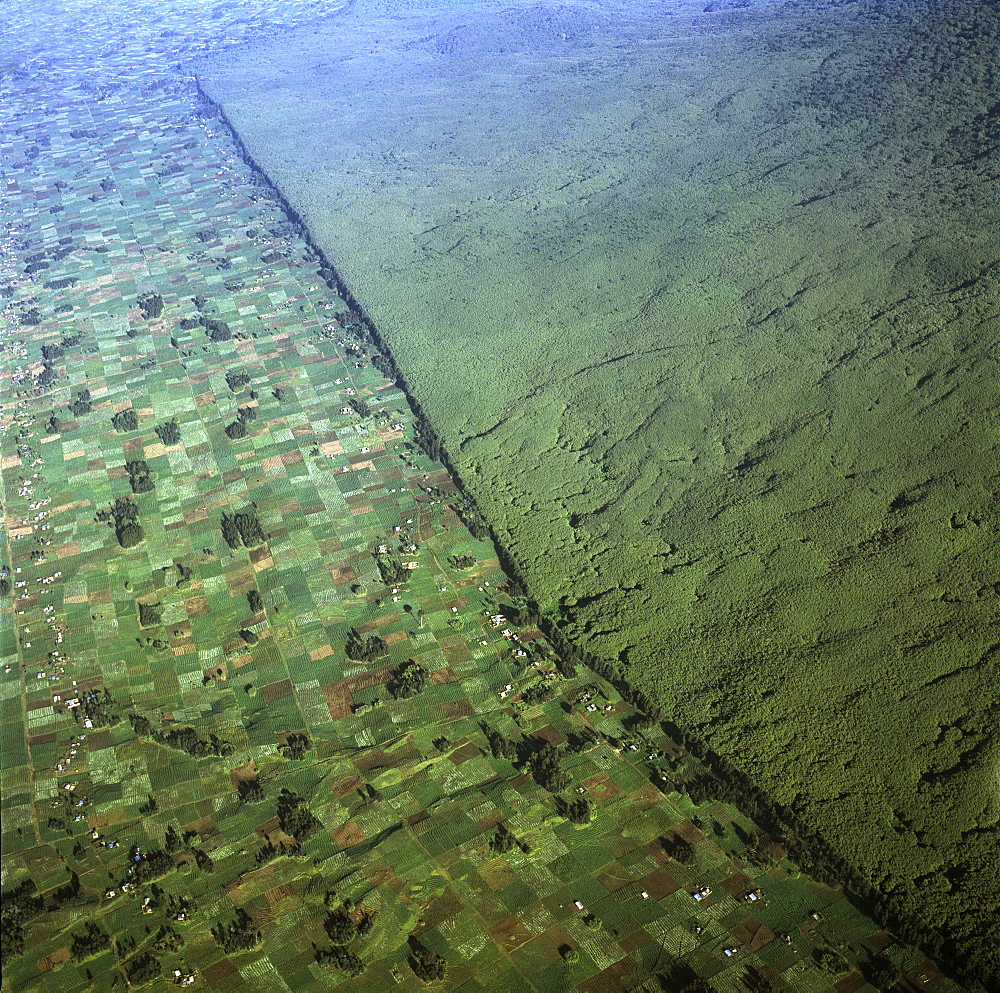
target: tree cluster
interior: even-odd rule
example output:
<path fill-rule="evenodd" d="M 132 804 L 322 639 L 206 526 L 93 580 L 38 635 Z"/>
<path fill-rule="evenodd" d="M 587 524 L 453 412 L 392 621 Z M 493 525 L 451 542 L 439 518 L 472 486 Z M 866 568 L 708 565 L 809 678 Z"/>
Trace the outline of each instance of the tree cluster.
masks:
<path fill-rule="evenodd" d="M 259 591 L 252 589 L 247 592 L 247 599 L 250 610 L 255 614 L 264 610 L 264 601 Z"/>
<path fill-rule="evenodd" d="M 208 853 L 199 848 L 194 848 L 193 853 L 195 861 L 199 869 L 204 872 L 209 873 L 214 872 L 214 862 Z"/>
<path fill-rule="evenodd" d="M 359 956 L 342 946 L 335 946 L 329 949 L 319 949 L 316 953 L 316 962 L 321 965 L 335 968 L 353 977 L 361 975 L 366 968 Z"/>
<path fill-rule="evenodd" d="M 428 677 L 426 670 L 415 661 L 410 660 L 397 670 L 388 684 L 387 688 L 394 699 L 409 699 L 419 694 L 427 687 Z"/>
<path fill-rule="evenodd" d="M 306 734 L 297 732 L 287 735 L 285 744 L 279 750 L 284 757 L 295 760 L 301 760 L 312 745 L 310 739 Z"/>
<path fill-rule="evenodd" d="M 98 520 L 105 521 L 112 519 L 117 541 L 122 548 L 134 547 L 145 539 L 145 533 L 138 521 L 138 507 L 129 499 L 122 497 L 116 499 L 108 511 L 103 511 L 98 514 Z"/>
<path fill-rule="evenodd" d="M 560 797 L 556 797 L 556 804 L 557 812 L 573 824 L 584 825 L 590 823 L 592 815 L 590 803 L 586 797 L 575 798 L 567 801 Z"/>
<path fill-rule="evenodd" d="M 176 749 L 197 758 L 209 756 L 226 757 L 234 751 L 232 744 L 221 739 L 215 733 L 210 733 L 207 740 L 201 738 L 197 730 L 192 727 L 174 728 L 167 732 L 156 729 L 148 719 L 138 713 L 130 713 L 128 717 L 134 732 L 141 737 L 146 737 L 159 743 Z"/>
<path fill-rule="evenodd" d="M 408 571 L 398 559 L 382 556 L 378 556 L 375 561 L 383 583 L 387 586 L 398 586 L 408 581 L 409 577 Z"/>
<path fill-rule="evenodd" d="M 179 443 L 181 439 L 180 431 L 176 421 L 172 419 L 154 428 L 156 434 L 162 444 L 168 447 Z"/>
<path fill-rule="evenodd" d="M 382 638 L 376 635 L 364 636 L 352 628 L 344 648 L 348 659 L 360 662 L 370 662 L 387 654 L 387 645 Z"/>
<path fill-rule="evenodd" d="M 207 335 L 212 342 L 219 342 L 231 340 L 233 335 L 226 321 L 210 318 L 201 317 L 200 321 Z"/>
<path fill-rule="evenodd" d="M 76 416 L 81 416 L 92 411 L 91 394 L 87 388 L 78 392 L 76 400 L 69 405 L 69 410 Z"/>
<path fill-rule="evenodd" d="M 228 387 L 233 394 L 238 393 L 251 383 L 251 377 L 245 371 L 239 370 L 226 373 L 226 382 Z"/>
<path fill-rule="evenodd" d="M 837 975 L 848 971 L 848 964 L 842 956 L 832 949 L 825 947 L 818 947 L 813 949 L 812 957 L 814 961 L 821 970 L 833 975 Z"/>
<path fill-rule="evenodd" d="M 341 907 L 331 913 L 324 922 L 324 928 L 330 939 L 336 945 L 346 945 L 357 935 L 357 929 L 354 921 L 346 908 Z"/>
<path fill-rule="evenodd" d="M 148 292 L 139 296 L 137 303 L 142 312 L 144 318 L 148 320 L 160 317 L 163 311 L 164 303 L 162 296 L 155 292 Z"/>
<path fill-rule="evenodd" d="M 154 486 L 146 460 L 140 459 L 127 461 L 125 466 L 133 493 L 137 494 L 152 491 Z"/>
<path fill-rule="evenodd" d="M 151 627 L 159 624 L 161 620 L 161 614 L 158 608 L 162 605 L 158 603 L 152 604 L 144 604 L 140 603 L 138 606 L 139 614 L 139 622 L 141 627 Z"/>
<path fill-rule="evenodd" d="M 693 845 L 683 837 L 679 835 L 670 840 L 663 839 L 663 843 L 664 851 L 673 859 L 685 865 L 690 865 L 694 863 L 696 858 L 696 854 Z"/>
<path fill-rule="evenodd" d="M 121 707 L 108 689 L 104 688 L 100 691 L 93 691 L 80 697 L 80 711 L 97 727 L 115 723 L 118 719 Z"/>
<path fill-rule="evenodd" d="M 409 942 L 411 953 L 408 959 L 408 963 L 416 975 L 422 982 L 429 983 L 443 978 L 448 967 L 443 957 L 429 949 L 412 936 Z"/>
<path fill-rule="evenodd" d="M 128 881 L 143 883 L 159 877 L 174 868 L 174 863 L 170 854 L 163 850 L 154 850 L 143 854 L 138 860 L 133 862 L 128 871 Z"/>
<path fill-rule="evenodd" d="M 522 697 L 523 702 L 528 706 L 534 706 L 545 702 L 551 699 L 555 692 L 550 683 L 540 682 L 530 686 L 523 692 Z"/>
<path fill-rule="evenodd" d="M 238 407 L 237 414 L 237 420 L 231 423 L 224 429 L 226 434 L 229 438 L 234 440 L 246 437 L 248 432 L 246 425 L 256 419 L 258 415 L 258 409 L 251 405 Z"/>
<path fill-rule="evenodd" d="M 249 804 L 261 802 L 267 797 L 263 786 L 257 778 L 253 780 L 241 781 L 238 786 L 238 794 L 242 803 Z"/>
<path fill-rule="evenodd" d="M 542 787 L 550 792 L 557 793 L 569 786 L 572 778 L 559 766 L 565 755 L 564 748 L 554 746 L 547 741 L 543 741 L 541 745 L 531 759 L 531 769 L 533 777 Z"/>
<path fill-rule="evenodd" d="M 241 544 L 247 547 L 254 547 L 264 542 L 266 537 L 255 510 L 251 507 L 231 515 L 224 512 L 221 523 L 222 536 L 231 549 L 238 548 Z"/>
<path fill-rule="evenodd" d="M 181 750 L 194 757 L 217 756 L 224 757 L 233 753 L 233 745 L 221 739 L 214 733 L 210 733 L 207 740 L 201 738 L 195 728 L 187 727 L 173 729 L 160 736 L 154 733 L 154 739 L 171 747 Z"/>
<path fill-rule="evenodd" d="M 371 410 L 365 402 L 356 397 L 351 397 L 347 400 L 347 404 L 356 415 L 362 418 L 367 418 L 371 416 Z"/>
<path fill-rule="evenodd" d="M 572 736 L 568 742 L 566 748 L 569 753 L 577 754 L 586 751 L 601 741 L 601 736 L 595 729 L 589 726 L 585 726 L 580 729 L 578 733 Z"/>
<path fill-rule="evenodd" d="M 141 985 L 152 980 L 160 975 L 160 967 L 157 959 L 148 952 L 142 952 L 124 963 L 123 970 L 130 985 L 135 986 Z"/>
<path fill-rule="evenodd" d="M 81 933 L 71 935 L 71 953 L 73 957 L 79 960 L 85 959 L 110 947 L 110 937 L 94 921 L 90 920 L 85 922 Z"/>
<path fill-rule="evenodd" d="M 184 845 L 184 841 L 181 835 L 173 825 L 168 825 L 165 832 L 164 847 L 167 852 L 173 853 L 179 851 Z"/>
<path fill-rule="evenodd" d="M 282 830 L 300 843 L 321 826 L 319 821 L 313 816 L 306 806 L 304 799 L 292 793 L 288 789 L 283 789 L 279 798 L 277 808 L 277 813 Z"/>
<path fill-rule="evenodd" d="M 254 948 L 261 941 L 261 932 L 254 927 L 251 917 L 240 907 L 236 912 L 236 920 L 228 925 L 220 923 L 211 929 L 211 933 L 224 952 L 229 954 Z"/>
<path fill-rule="evenodd" d="M 485 729 L 488 743 L 494 758 L 502 758 L 511 761 L 516 761 L 519 756 L 517 743 L 494 729 L 490 728 Z"/>
<path fill-rule="evenodd" d="M 4 965 L 23 954 L 25 947 L 25 937 L 24 932 L 26 925 L 44 912 L 44 902 L 37 894 L 36 886 L 33 880 L 26 879 L 16 887 L 2 894 L 0 901 L 0 964 Z"/>
<path fill-rule="evenodd" d="M 117 432 L 126 432 L 136 430 L 138 426 L 138 417 L 135 409 L 129 408 L 114 415 L 111 420 L 112 425 Z"/>
<path fill-rule="evenodd" d="M 497 854 L 505 854 L 517 847 L 524 853 L 530 850 L 528 844 L 518 840 L 505 823 L 499 823 L 489 841 L 490 849 Z"/>

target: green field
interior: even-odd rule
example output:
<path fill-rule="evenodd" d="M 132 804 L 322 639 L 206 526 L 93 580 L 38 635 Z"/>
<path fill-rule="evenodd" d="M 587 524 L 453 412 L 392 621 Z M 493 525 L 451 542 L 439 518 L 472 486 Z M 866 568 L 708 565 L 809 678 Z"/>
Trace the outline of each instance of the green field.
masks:
<path fill-rule="evenodd" d="M 328 26 L 205 63 L 200 77 L 371 315 L 530 594 L 572 640 L 604 660 L 831 841 L 877 887 L 949 935 L 995 975 L 997 739 L 998 361 L 997 6 L 965 2 L 816 3 L 659 5 L 622 12 L 607 5 L 520 6 L 509 17 L 486 5 L 422 12 L 397 3 L 343 13 Z"/>

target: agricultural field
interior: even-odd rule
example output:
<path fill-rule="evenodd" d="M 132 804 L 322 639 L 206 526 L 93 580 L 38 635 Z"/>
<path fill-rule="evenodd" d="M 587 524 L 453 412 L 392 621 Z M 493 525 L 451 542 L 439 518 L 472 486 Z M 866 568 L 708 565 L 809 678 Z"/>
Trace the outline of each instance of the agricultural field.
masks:
<path fill-rule="evenodd" d="M 438 446 L 369 322 L 266 178 L 242 160 L 239 142 L 176 59 L 244 36 L 315 16 L 318 4 L 231 4 L 219 25 L 180 3 L 164 5 L 158 29 L 130 30 L 140 10 L 108 4 L 87 31 L 51 30 L 36 56 L 22 34 L 4 39 L 0 411 L 5 555 L 0 572 L 0 786 L 2 790 L 3 990 L 31 993 L 126 989 L 539 991 L 785 991 L 960 990 L 933 960 L 871 905 L 850 898 L 791 816 L 772 826 L 751 790 L 745 803 L 721 764 L 612 672 L 588 667 L 503 569 L 472 502 L 429 451 Z"/>
<path fill-rule="evenodd" d="M 372 317 L 451 459 L 538 607 L 564 634 L 743 770 L 780 805 L 795 810 L 904 912 L 943 930 L 959 958 L 996 984 L 998 768 L 998 557 L 1000 185 L 996 5 L 954 0 L 661 3 L 421 7 L 389 1 L 344 12 L 322 27 L 202 62 L 198 76 Z"/>

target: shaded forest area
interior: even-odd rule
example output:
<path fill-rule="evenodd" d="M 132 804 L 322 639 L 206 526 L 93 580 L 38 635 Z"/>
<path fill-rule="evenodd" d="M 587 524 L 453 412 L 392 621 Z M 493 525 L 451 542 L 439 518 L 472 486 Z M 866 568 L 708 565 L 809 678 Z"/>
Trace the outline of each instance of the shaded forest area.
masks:
<path fill-rule="evenodd" d="M 567 637 L 647 695 L 676 724 L 706 741 L 778 804 L 813 826 L 894 905 L 940 929 L 987 978 L 1000 970 L 989 936 L 1000 909 L 994 880 L 997 812 L 998 535 L 998 188 L 1000 16 L 994 6 L 955 0 L 842 4 L 808 0 L 780 4 L 676 3 L 624 15 L 607 5 L 523 5 L 503 16 L 485 4 L 417 13 L 382 4 L 340 14 L 330 27 L 216 61 L 201 78 L 377 325 L 461 478 L 545 614 Z"/>

